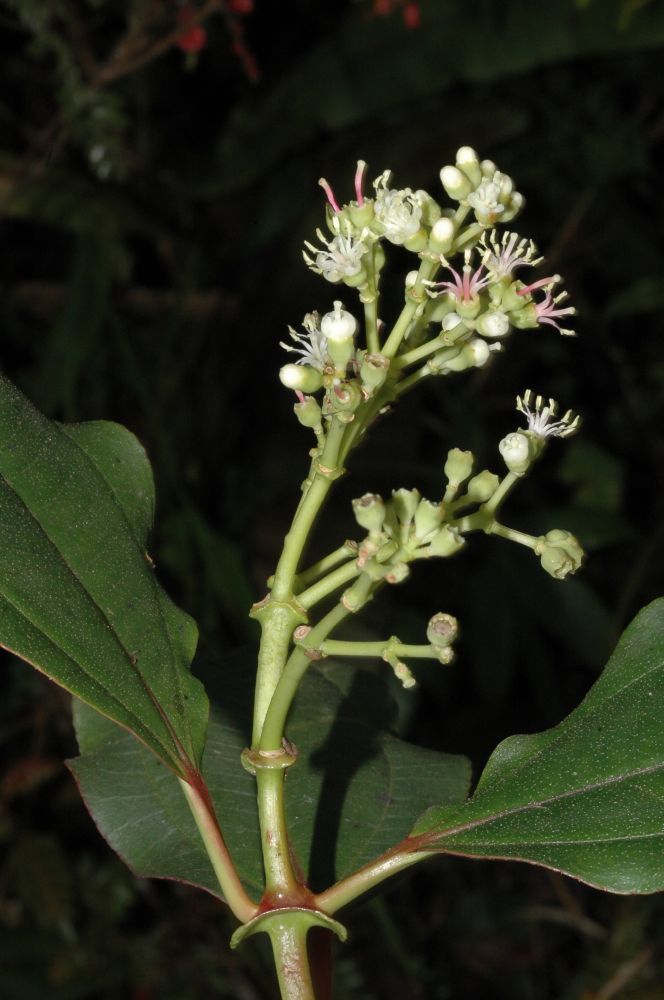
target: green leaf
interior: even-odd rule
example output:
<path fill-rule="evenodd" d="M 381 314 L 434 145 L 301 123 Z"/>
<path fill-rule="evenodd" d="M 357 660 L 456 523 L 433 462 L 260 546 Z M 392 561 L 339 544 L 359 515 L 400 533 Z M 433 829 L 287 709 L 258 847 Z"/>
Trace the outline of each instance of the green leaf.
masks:
<path fill-rule="evenodd" d="M 472 799 L 462 806 L 437 808 L 422 815 L 411 834 L 422 838 L 423 849 L 482 857 L 524 860 L 559 870 L 601 888 L 616 892 L 653 892 L 664 889 L 664 632 L 664 598 L 642 610 L 623 635 L 604 672 L 580 706 L 557 727 L 537 735 L 511 737 L 498 746 L 487 765 Z"/>
<path fill-rule="evenodd" d="M 27 661 L 111 719 L 134 732 L 156 754 L 181 774 L 199 762 L 205 738 L 207 700 L 202 686 L 187 670 L 196 648 L 197 630 L 192 620 L 173 605 L 157 583 L 145 545 L 154 505 L 154 490 L 149 463 L 139 442 L 124 428 L 107 422 L 65 426 L 47 420 L 3 377 L 0 388 L 0 644 Z"/>
<path fill-rule="evenodd" d="M 388 723 L 394 714 L 384 679 L 327 660 L 324 668 L 312 669 L 303 682 L 289 719 L 288 734 L 300 751 L 286 783 L 286 809 L 295 852 L 313 887 L 323 887 L 365 863 L 405 837 L 420 811 L 433 801 L 462 802 L 468 790 L 471 769 L 466 759 L 418 749 L 380 731 L 380 725 Z M 81 704 L 76 705 L 75 720 L 81 756 L 70 763 L 83 796 L 103 836 L 138 875 L 173 878 L 189 882 L 218 895 L 219 888 L 175 776 L 129 735 Z M 220 697 L 213 704 L 202 770 L 233 859 L 248 890 L 260 895 L 263 886 L 254 779 L 242 768 L 239 757 L 250 733 L 253 654 L 241 651 L 215 667 L 206 686 Z"/>

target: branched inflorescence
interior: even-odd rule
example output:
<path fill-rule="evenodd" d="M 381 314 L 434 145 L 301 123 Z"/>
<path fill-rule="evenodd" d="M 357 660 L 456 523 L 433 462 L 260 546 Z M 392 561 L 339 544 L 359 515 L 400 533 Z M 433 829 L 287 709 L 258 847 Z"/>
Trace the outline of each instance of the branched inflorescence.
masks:
<path fill-rule="evenodd" d="M 444 208 L 427 191 L 392 188 L 390 171 L 383 171 L 374 183 L 372 197 L 365 195 L 366 163 L 359 161 L 355 177 L 355 198 L 342 205 L 325 179 L 319 181 L 327 196 L 327 233 L 317 230 L 317 244 L 307 242 L 303 258 L 311 269 L 331 283 L 357 290 L 364 313 L 364 339 L 359 338 L 360 324 L 338 298 L 327 314 L 308 313 L 301 332 L 290 329 L 291 342 L 281 346 L 299 356 L 280 370 L 281 382 L 298 395 L 294 409 L 299 421 L 316 433 L 312 469 L 303 487 L 305 496 L 316 476 L 337 477 L 343 470 L 343 462 L 376 416 L 422 379 L 484 367 L 514 331 L 553 326 L 562 335 L 574 334 L 566 325 L 574 312 L 556 274 L 527 281 L 522 276 L 544 262 L 533 241 L 501 227 L 513 222 L 525 203 L 510 177 L 466 146 L 457 151 L 456 162 L 440 170 L 441 185 L 453 206 Z M 314 568 L 299 575 L 297 597 L 304 610 L 349 582 L 339 601 L 346 612 L 356 612 L 380 585 L 402 582 L 416 559 L 452 556 L 464 547 L 467 533 L 480 530 L 531 547 L 546 571 L 559 580 L 578 570 L 584 556 L 580 545 L 570 533 L 557 528 L 538 538 L 508 527 L 496 520 L 501 504 L 554 437 L 566 438 L 577 430 L 579 419 L 569 411 L 558 418 L 556 403 L 528 391 L 517 399 L 517 408 L 527 425 L 507 435 L 498 445 L 504 473 L 474 469 L 474 455 L 454 447 L 447 455 L 440 497 L 425 499 L 414 489 L 396 489 L 388 500 L 370 493 L 353 502 L 353 511 L 364 536 L 321 562 L 321 567 L 341 564 L 324 578 Z M 458 625 L 452 616 L 439 613 L 429 623 L 426 646 L 405 646 L 394 636 L 381 643 L 357 643 L 357 655 L 382 655 L 406 687 L 415 682 L 402 658 L 428 656 L 449 664 Z M 418 265 L 405 276 L 403 309 L 391 327 L 380 314 L 380 283 L 387 243 L 412 252 Z M 353 643 L 337 643 L 323 636 L 324 628 L 305 626 L 298 641 L 313 658 L 338 652 L 354 655 Z M 318 635 L 318 646 L 307 645 L 307 635 Z M 335 465 L 325 465 L 333 450 Z"/>

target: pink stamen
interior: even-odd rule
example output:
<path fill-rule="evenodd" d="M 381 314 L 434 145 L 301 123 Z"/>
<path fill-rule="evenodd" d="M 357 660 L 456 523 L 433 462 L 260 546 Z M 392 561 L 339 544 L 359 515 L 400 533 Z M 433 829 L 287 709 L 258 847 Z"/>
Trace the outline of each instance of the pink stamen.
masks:
<path fill-rule="evenodd" d="M 355 190 L 358 207 L 362 207 L 364 203 L 363 192 L 363 187 L 367 169 L 366 161 L 358 160 L 355 176 Z"/>
<path fill-rule="evenodd" d="M 305 401 L 305 397 L 303 393 L 299 390 L 295 390 L 295 393 L 297 397 L 300 404 L 303 404 Z"/>
<path fill-rule="evenodd" d="M 545 288 L 554 284 L 559 280 L 559 276 L 555 275 L 540 279 L 539 280 L 517 291 L 518 295 L 522 296 L 530 293 L 534 290 L 541 288 Z"/>
<path fill-rule="evenodd" d="M 330 185 L 324 178 L 320 178 L 318 182 L 325 192 L 328 202 L 336 214 L 340 214 L 341 210 L 335 198 L 334 194 Z"/>

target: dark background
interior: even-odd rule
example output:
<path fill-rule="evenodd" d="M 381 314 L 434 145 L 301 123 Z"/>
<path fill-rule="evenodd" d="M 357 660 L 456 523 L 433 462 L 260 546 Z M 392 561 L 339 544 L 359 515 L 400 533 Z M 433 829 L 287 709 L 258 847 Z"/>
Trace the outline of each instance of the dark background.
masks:
<path fill-rule="evenodd" d="M 298 326 L 305 311 L 329 309 L 335 290 L 304 268 L 299 252 L 322 219 L 321 173 L 348 199 L 356 158 L 368 159 L 372 176 L 392 167 L 397 185 L 426 188 L 439 198 L 438 170 L 468 143 L 514 177 L 528 204 L 516 228 L 534 239 L 564 278 L 579 312 L 575 341 L 545 329 L 515 335 L 491 370 L 427 384 L 375 431 L 320 525 L 315 547 L 322 554 L 353 533 L 349 501 L 364 491 L 416 486 L 427 496 L 441 495 L 443 458 L 451 445 L 471 449 L 496 470 L 498 438 L 516 426 L 512 398 L 529 385 L 584 413 L 583 434 L 551 451 L 508 505 L 507 522 L 534 533 L 562 526 L 577 533 L 590 553 L 582 575 L 561 585 L 545 576 L 527 551 L 479 537 L 459 561 L 423 568 L 371 607 L 368 628 L 419 642 L 425 621 L 438 609 L 458 614 L 464 630 L 457 665 L 449 671 L 422 666 L 418 692 L 401 701 L 401 734 L 423 745 L 469 754 L 478 768 L 504 735 L 552 726 L 583 697 L 633 613 L 664 591 L 664 435 L 663 270 L 664 4 L 659 0 L 498 0 L 206 2 L 185 9 L 167 0 L 17 0 L 0 6 L 0 303 L 2 368 L 49 416 L 70 421 L 104 417 L 127 424 L 148 447 L 157 480 L 158 514 L 152 549 L 164 585 L 200 623 L 205 647 L 225 650 L 254 638 L 246 607 L 263 593 L 297 497 L 310 440 L 291 415 L 291 399 L 275 378 L 287 324 Z M 134 880 L 100 839 L 61 760 L 75 751 L 67 696 L 21 664 L 8 659 L 2 672 L 0 815 L 0 994 L 12 1000 L 266 998 L 273 996 L 267 953 L 252 942 L 238 955 L 225 947 L 232 923 L 212 900 L 185 887 Z M 434 862 L 349 916 L 351 943 L 338 954 L 337 998 L 515 998 L 664 998 L 664 904 L 660 897 L 610 897 L 535 867 L 445 859 Z M 201 17 L 205 45 L 195 34 L 175 39 L 186 11 Z M 397 283 L 410 260 L 395 250 L 391 267 Z"/>

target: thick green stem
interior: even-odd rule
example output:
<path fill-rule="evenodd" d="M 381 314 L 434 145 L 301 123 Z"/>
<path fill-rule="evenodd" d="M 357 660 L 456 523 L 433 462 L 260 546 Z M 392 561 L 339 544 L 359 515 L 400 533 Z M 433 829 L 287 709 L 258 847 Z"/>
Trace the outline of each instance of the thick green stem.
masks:
<path fill-rule="evenodd" d="M 364 303 L 365 325 L 365 330 L 367 346 L 367 350 L 369 354 L 375 354 L 379 353 L 380 347 L 378 334 L 377 311 L 377 298 L 375 297 L 370 301 Z"/>
<path fill-rule="evenodd" d="M 289 913 L 280 920 L 276 914 L 270 920 L 269 931 L 281 995 L 281 1000 L 316 1000 L 309 964 L 307 941 L 308 924 L 302 919 L 296 919 Z"/>
<path fill-rule="evenodd" d="M 206 850 L 220 885 L 223 897 L 236 917 L 244 924 L 257 913 L 257 906 L 249 897 L 243 887 L 227 848 L 205 786 L 200 787 L 179 778 L 179 782 L 192 813 Z"/>
<path fill-rule="evenodd" d="M 296 889 L 298 883 L 291 864 L 288 835 L 284 809 L 283 790 L 285 771 L 281 769 L 259 768 L 256 775 L 258 793 L 257 797 L 266 882 L 266 892 L 271 893 L 288 893 Z"/>
<path fill-rule="evenodd" d="M 424 282 L 432 279 L 440 265 L 440 261 L 422 260 L 415 283 L 409 290 L 409 296 L 381 351 L 387 357 L 395 357 L 404 338 L 408 333 L 410 327 L 415 318 L 418 309 L 426 297 Z"/>

